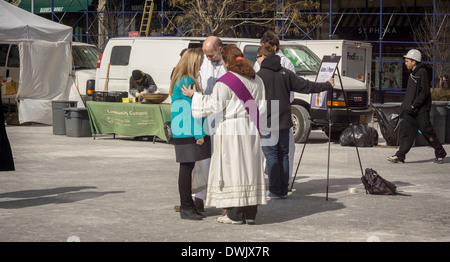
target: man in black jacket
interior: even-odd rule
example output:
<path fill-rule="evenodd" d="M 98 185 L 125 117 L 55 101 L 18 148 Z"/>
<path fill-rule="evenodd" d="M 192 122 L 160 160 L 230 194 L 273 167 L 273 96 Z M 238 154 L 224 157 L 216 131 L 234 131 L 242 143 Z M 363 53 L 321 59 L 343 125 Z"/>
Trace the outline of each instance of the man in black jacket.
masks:
<path fill-rule="evenodd" d="M 261 132 L 263 136 L 262 147 L 266 160 L 266 168 L 269 178 L 269 199 L 278 199 L 287 197 L 289 181 L 289 133 L 292 126 L 290 99 L 290 91 L 302 93 L 318 93 L 324 91 L 332 91 L 334 84 L 333 77 L 327 83 L 317 83 L 309 81 L 297 76 L 295 73 L 281 66 L 280 58 L 270 46 L 264 45 L 259 48 L 257 52 L 257 61 L 262 68 L 256 73 L 264 82 L 267 104 L 267 123 L 261 126 Z M 278 119 L 278 123 L 271 122 L 271 119 Z M 272 113 L 277 113 L 277 116 L 272 117 Z M 271 108 L 276 105 L 278 108 Z M 269 144 L 264 142 L 270 141 Z"/>
<path fill-rule="evenodd" d="M 395 155 L 387 158 L 388 161 L 395 163 L 404 163 L 406 155 L 410 150 L 419 130 L 427 141 L 435 149 L 435 163 L 441 164 L 446 155 L 446 152 L 433 129 L 429 117 L 431 106 L 431 101 L 430 86 L 428 74 L 421 61 L 421 53 L 415 49 L 411 49 L 405 56 L 405 65 L 407 69 L 411 71 L 410 75 L 407 82 L 407 88 L 405 97 L 401 107 L 402 111 L 400 116 L 403 120 L 403 126 L 401 130 L 399 141 L 399 148 Z"/>
<path fill-rule="evenodd" d="M 130 77 L 129 86 L 129 93 L 134 97 L 137 99 L 143 95 L 141 94 L 148 93 L 155 93 L 157 89 L 157 87 L 153 79 L 150 75 L 139 70 L 133 70 L 132 72 L 132 76 Z"/>

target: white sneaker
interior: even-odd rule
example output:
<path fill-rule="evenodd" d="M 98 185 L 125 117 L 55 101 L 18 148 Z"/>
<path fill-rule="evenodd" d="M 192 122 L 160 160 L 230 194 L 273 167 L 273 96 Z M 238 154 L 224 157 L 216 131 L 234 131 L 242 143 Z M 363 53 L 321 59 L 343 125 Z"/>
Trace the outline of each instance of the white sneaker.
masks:
<path fill-rule="evenodd" d="M 223 215 L 225 216 L 218 217 L 217 221 L 220 223 L 229 224 L 240 225 L 244 223 L 243 221 L 234 221 L 230 219 L 227 215 Z"/>
<path fill-rule="evenodd" d="M 281 197 L 272 193 L 268 191 L 267 190 L 267 194 L 266 197 L 267 195 L 267 200 L 276 200 L 281 199 Z"/>
<path fill-rule="evenodd" d="M 388 157 L 387 160 L 393 163 L 403 163 L 405 162 L 401 160 L 395 155 Z"/>
<path fill-rule="evenodd" d="M 255 220 L 253 219 L 246 219 L 246 224 L 249 225 L 255 225 Z"/>
<path fill-rule="evenodd" d="M 444 157 L 440 158 L 436 158 L 434 161 L 434 163 L 441 164 L 444 162 Z"/>

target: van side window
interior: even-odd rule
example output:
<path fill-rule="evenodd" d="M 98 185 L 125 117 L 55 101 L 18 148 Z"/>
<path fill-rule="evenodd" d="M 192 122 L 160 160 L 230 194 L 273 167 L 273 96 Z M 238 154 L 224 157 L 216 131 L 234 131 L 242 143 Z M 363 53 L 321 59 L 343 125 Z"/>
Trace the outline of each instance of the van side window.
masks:
<path fill-rule="evenodd" d="M 256 62 L 257 51 L 260 46 L 261 45 L 246 45 L 244 48 L 244 57 L 253 64 Z"/>
<path fill-rule="evenodd" d="M 20 59 L 18 47 L 17 45 L 12 45 L 9 53 L 8 60 L 8 67 L 20 67 Z"/>
<path fill-rule="evenodd" d="M 2 67 L 6 65 L 6 59 L 9 46 L 9 44 L 0 44 L 0 66 L 2 66 Z"/>
<path fill-rule="evenodd" d="M 114 46 L 112 49 L 110 61 L 111 66 L 112 65 L 120 65 L 124 66 L 129 64 L 130 53 L 131 51 L 131 46 Z"/>

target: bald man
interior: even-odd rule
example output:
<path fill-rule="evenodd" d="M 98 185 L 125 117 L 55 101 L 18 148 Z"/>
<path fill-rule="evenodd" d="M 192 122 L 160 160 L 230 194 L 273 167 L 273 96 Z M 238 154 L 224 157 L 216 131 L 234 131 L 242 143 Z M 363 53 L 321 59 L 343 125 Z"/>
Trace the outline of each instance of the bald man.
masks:
<path fill-rule="evenodd" d="M 215 84 L 217 80 L 226 73 L 222 60 L 222 54 L 223 46 L 222 42 L 218 37 L 214 36 L 210 36 L 205 39 L 202 48 L 204 54 L 204 58 L 203 63 L 200 70 L 201 84 L 205 94 L 209 96 L 212 92 Z M 194 204 L 198 212 L 203 212 L 204 204 L 203 202 L 206 198 L 206 190 L 202 191 L 194 194 L 195 198 L 194 200 Z M 214 115 L 208 117 L 208 125 L 206 128 L 207 132 L 211 135 L 211 146 L 213 137 L 211 133 L 214 132 L 209 127 L 214 127 Z M 210 159 L 204 159 L 206 160 L 199 161 L 203 168 L 203 170 L 209 170 Z"/>
<path fill-rule="evenodd" d="M 223 46 L 222 42 L 217 36 L 211 36 L 207 37 L 203 44 L 202 48 L 205 58 L 200 70 L 201 82 L 202 87 L 206 95 L 210 95 L 217 80 L 219 78 L 226 73 L 225 69 L 222 62 L 222 54 Z"/>

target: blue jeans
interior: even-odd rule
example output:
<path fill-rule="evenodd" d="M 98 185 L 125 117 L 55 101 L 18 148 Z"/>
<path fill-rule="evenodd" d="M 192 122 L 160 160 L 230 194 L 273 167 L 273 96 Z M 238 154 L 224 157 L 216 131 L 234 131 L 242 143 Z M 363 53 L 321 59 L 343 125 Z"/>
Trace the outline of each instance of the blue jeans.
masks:
<path fill-rule="evenodd" d="M 266 159 L 266 172 L 268 173 L 269 181 L 269 192 L 274 195 L 279 196 L 287 196 L 288 191 L 289 177 L 289 135 L 290 129 L 284 129 L 279 131 L 278 143 L 272 146 L 261 146 Z M 270 138 L 271 134 L 262 137 L 265 138 Z"/>

